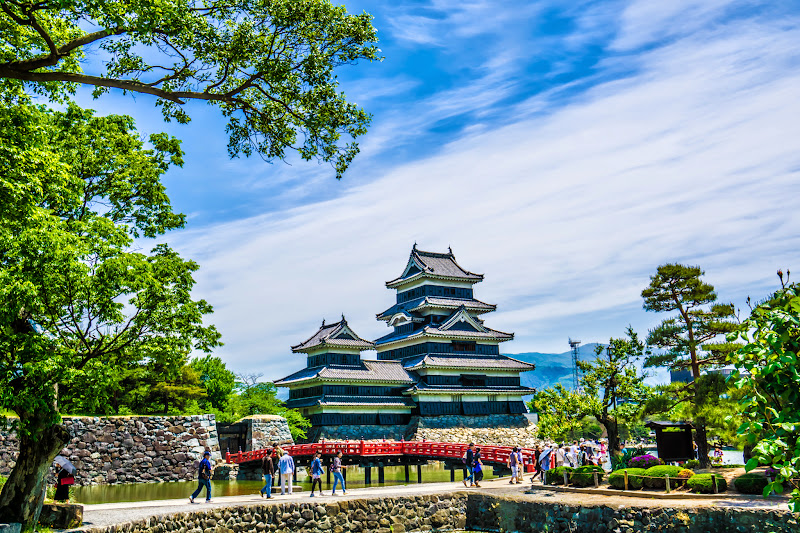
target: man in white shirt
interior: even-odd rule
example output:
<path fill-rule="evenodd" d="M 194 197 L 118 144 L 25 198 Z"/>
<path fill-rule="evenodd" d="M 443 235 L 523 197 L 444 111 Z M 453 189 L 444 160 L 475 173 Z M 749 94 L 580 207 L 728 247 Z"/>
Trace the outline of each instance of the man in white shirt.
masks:
<path fill-rule="evenodd" d="M 294 469 L 295 467 L 293 459 L 288 453 L 288 451 L 284 450 L 283 455 L 278 462 L 278 466 L 281 473 L 281 493 L 283 496 L 286 492 L 286 486 L 288 482 L 288 494 L 292 495 Z"/>

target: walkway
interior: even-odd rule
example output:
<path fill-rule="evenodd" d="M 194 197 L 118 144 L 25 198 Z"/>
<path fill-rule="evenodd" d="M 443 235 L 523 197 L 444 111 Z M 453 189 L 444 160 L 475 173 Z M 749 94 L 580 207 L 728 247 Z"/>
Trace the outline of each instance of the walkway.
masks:
<path fill-rule="evenodd" d="M 262 499 L 259 495 L 245 495 L 215 498 L 211 503 L 189 503 L 188 499 L 102 504 L 84 506 L 84 528 L 101 527 L 159 516 L 217 508 L 253 504 L 299 502 L 326 502 L 350 499 L 415 496 L 425 494 L 449 493 L 461 491 L 480 491 L 495 495 L 513 496 L 531 501 L 588 506 L 603 505 L 614 507 L 646 507 L 693 508 L 710 506 L 769 510 L 786 509 L 786 501 L 764 500 L 760 498 L 744 499 L 735 495 L 724 496 L 713 500 L 661 500 L 650 497 L 631 497 L 565 493 L 546 490 L 537 490 L 527 494 L 531 484 L 508 485 L 508 477 L 482 482 L 482 489 L 465 489 L 461 483 L 437 483 L 361 488 L 348 491 L 347 495 L 330 496 L 310 498 L 308 491 L 289 496 L 277 496 L 271 500 Z"/>

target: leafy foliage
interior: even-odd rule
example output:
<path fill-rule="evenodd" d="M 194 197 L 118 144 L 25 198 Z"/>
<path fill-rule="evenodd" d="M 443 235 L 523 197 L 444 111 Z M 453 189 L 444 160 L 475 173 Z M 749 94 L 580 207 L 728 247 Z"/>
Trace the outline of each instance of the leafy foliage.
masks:
<path fill-rule="evenodd" d="M 611 486 L 618 489 L 625 489 L 624 480 L 626 470 L 628 474 L 628 490 L 637 490 L 642 488 L 644 483 L 644 478 L 642 477 L 645 471 L 643 468 L 626 468 L 624 469 L 614 470 L 609 474 L 608 481 Z"/>
<path fill-rule="evenodd" d="M 601 481 L 605 472 L 602 467 L 594 465 L 586 465 L 574 469 L 570 475 L 570 480 L 573 485 L 579 487 L 586 487 L 594 485 L 594 472 L 598 472 L 598 481 Z"/>
<path fill-rule="evenodd" d="M 610 455 L 610 459 L 612 466 L 612 470 L 624 469 L 629 467 L 629 462 L 635 457 L 641 456 L 645 454 L 644 448 L 640 447 L 630 449 L 626 449 L 624 453 L 620 454 L 614 454 Z"/>
<path fill-rule="evenodd" d="M 228 401 L 234 390 L 236 378 L 235 374 L 228 369 L 223 361 L 218 357 L 208 355 L 202 358 L 196 358 L 191 361 L 191 366 L 199 375 L 199 379 L 205 390 L 205 397 L 201 404 L 203 408 L 210 408 L 218 410 L 223 410 L 227 405 Z"/>
<path fill-rule="evenodd" d="M 77 84 L 93 85 L 95 97 L 111 89 L 154 95 L 166 119 L 185 123 L 191 119 L 182 104 L 195 99 L 217 106 L 228 119 L 229 154 L 258 152 L 268 159 L 285 158 L 287 150 L 294 150 L 305 160 L 318 159 L 333 164 L 339 178 L 359 150 L 354 142 L 342 143 L 342 137 L 353 139 L 365 133 L 370 117 L 338 91 L 336 68 L 362 60 L 379 60 L 376 33 L 369 14 L 352 15 L 327 0 L 210 0 L 200 3 L 189 0 L 163 0 L 155 2 L 127 2 L 71 0 L 40 2 L 32 0 L 7 0 L 0 5 L 0 77 L 27 84 L 36 92 L 58 101 Z M 90 47 L 98 47 L 107 58 L 98 72 L 84 73 L 82 60 Z"/>
<path fill-rule="evenodd" d="M 727 482 L 723 476 L 711 474 L 697 474 L 688 479 L 686 486 L 693 492 L 710 494 L 714 493 L 714 475 L 716 482 L 717 492 L 720 493 L 727 491 Z"/>
<path fill-rule="evenodd" d="M 579 368 L 582 372 L 581 382 L 585 394 L 593 400 L 586 403 L 594 416 L 606 429 L 611 455 L 618 455 L 619 446 L 620 424 L 633 421 L 639 418 L 643 405 L 650 395 L 649 388 L 643 383 L 647 375 L 639 372 L 636 362 L 648 352 L 644 344 L 639 340 L 636 332 L 629 326 L 626 331 L 627 339 L 610 339 L 608 347 L 598 346 L 595 352 L 596 358 L 592 361 L 578 361 Z"/>
<path fill-rule="evenodd" d="M 749 472 L 735 478 L 733 482 L 735 489 L 739 492 L 745 494 L 762 494 L 764 490 L 769 483 L 769 481 L 764 474 L 755 472 Z"/>
<path fill-rule="evenodd" d="M 594 410 L 591 397 L 583 393 L 569 390 L 559 383 L 554 387 L 537 392 L 529 403 L 530 410 L 539 414 L 538 430 L 538 436 L 545 439 L 564 440 L 573 436 L 582 429 L 581 421 L 585 415 L 589 414 Z"/>
<path fill-rule="evenodd" d="M 753 387 L 741 402 L 744 421 L 738 431 L 751 443 L 758 443 L 753 450 L 753 458 L 747 462 L 746 468 L 749 472 L 760 463 L 768 465 L 777 470 L 777 477 L 762 490 L 765 496 L 771 492 L 782 493 L 785 485 L 792 490 L 790 509 L 800 512 L 800 426 L 800 297 L 798 284 L 792 284 L 779 290 L 764 302 L 754 308 L 738 336 L 731 335 L 732 340 L 743 340 L 746 344 L 731 357 L 739 372 L 730 378 L 737 388 Z"/>
<path fill-rule="evenodd" d="M 647 345 L 662 348 L 663 352 L 650 355 L 646 360 L 646 367 L 666 366 L 672 370 L 690 369 L 694 380 L 686 385 L 672 385 L 661 389 L 660 397 L 648 405 L 647 412 L 667 412 L 683 403 L 688 403 L 692 408 L 685 412 L 695 424 L 695 438 L 702 467 L 710 467 L 708 440 L 706 426 L 709 420 L 707 406 L 716 404 L 719 397 L 718 391 L 705 385 L 714 381 L 706 375 L 701 378 L 701 369 L 710 368 L 726 363 L 728 355 L 739 346 L 734 343 L 716 341 L 719 337 L 737 330 L 736 311 L 732 304 L 719 304 L 713 286 L 700 279 L 704 272 L 697 266 L 688 266 L 677 264 L 666 264 L 658 267 L 649 284 L 642 292 L 644 310 L 650 311 L 673 313 L 648 333 Z"/>
<path fill-rule="evenodd" d="M 659 465 L 647 468 L 643 474 L 645 478 L 644 483 L 647 488 L 666 488 L 666 476 L 670 477 L 670 484 L 671 488 L 675 488 L 681 484 L 681 481 L 673 478 L 677 478 L 679 473 L 684 469 L 678 466 L 668 465 Z"/>
<path fill-rule="evenodd" d="M 649 454 L 638 456 L 631 458 L 628 462 L 629 467 L 634 468 L 641 468 L 645 469 L 663 464 L 663 462 L 659 458 Z"/>
<path fill-rule="evenodd" d="M 561 466 L 559 467 L 553 468 L 546 471 L 545 476 L 545 483 L 552 485 L 559 485 L 564 484 L 564 473 L 568 474 L 568 480 L 569 476 L 573 470 L 573 468 L 568 466 Z"/>

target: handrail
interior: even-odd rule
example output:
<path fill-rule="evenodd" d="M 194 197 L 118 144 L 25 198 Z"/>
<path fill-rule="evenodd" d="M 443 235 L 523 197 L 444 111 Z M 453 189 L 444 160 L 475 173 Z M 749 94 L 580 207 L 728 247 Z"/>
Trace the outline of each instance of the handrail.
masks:
<path fill-rule="evenodd" d="M 312 456 L 318 451 L 325 455 L 334 455 L 340 451 L 346 456 L 369 457 L 406 456 L 428 457 L 434 459 L 459 459 L 463 457 L 469 445 L 461 443 L 421 441 L 360 441 L 356 442 L 346 441 L 324 442 L 281 446 L 293 457 L 305 457 Z M 513 447 L 509 446 L 480 446 L 482 462 L 506 464 Z M 226 454 L 226 462 L 236 464 L 260 460 L 266 456 L 268 449 L 261 449 L 247 452 L 230 453 Z M 534 463 L 535 451 L 530 448 L 522 448 L 523 464 L 530 464 Z"/>

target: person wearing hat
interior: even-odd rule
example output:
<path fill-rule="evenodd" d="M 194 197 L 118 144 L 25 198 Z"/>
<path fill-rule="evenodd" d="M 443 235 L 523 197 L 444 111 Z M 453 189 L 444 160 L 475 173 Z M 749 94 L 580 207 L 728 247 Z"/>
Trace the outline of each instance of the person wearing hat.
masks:
<path fill-rule="evenodd" d="M 205 451 L 204 454 L 203 459 L 198 466 L 198 486 L 194 493 L 190 497 L 190 503 L 194 503 L 195 499 L 200 493 L 204 486 L 206 490 L 206 502 L 211 502 L 211 486 L 210 482 L 212 473 L 212 466 L 210 460 L 211 455 L 210 451 Z"/>

